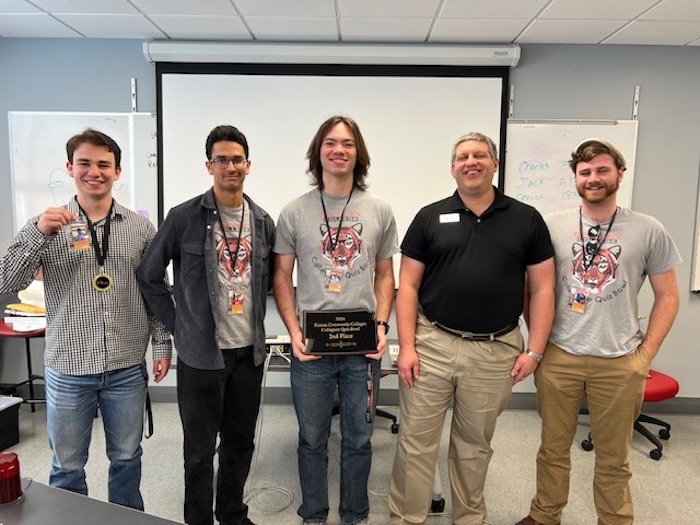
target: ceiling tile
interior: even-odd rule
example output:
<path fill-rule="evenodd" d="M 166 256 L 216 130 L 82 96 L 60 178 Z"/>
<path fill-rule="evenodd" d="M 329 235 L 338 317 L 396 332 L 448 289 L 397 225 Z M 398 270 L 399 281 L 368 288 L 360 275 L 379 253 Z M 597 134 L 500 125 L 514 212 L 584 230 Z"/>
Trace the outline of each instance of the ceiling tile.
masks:
<path fill-rule="evenodd" d="M 343 18 L 347 17 L 358 18 L 391 18 L 397 20 L 405 18 L 434 18 L 440 4 L 440 0 L 384 0 L 380 1 L 372 0 L 338 0 L 340 14 Z"/>
<path fill-rule="evenodd" d="M 139 12 L 126 0 L 94 0 L 90 1 L 80 0 L 32 0 L 33 4 L 47 12 L 52 13 L 103 13 L 126 14 L 135 14 Z"/>
<path fill-rule="evenodd" d="M 440 18 L 465 18 L 488 19 L 521 19 L 534 17 L 551 0 L 530 0 L 526 2 L 521 0 L 492 0 L 488 1 L 460 0 L 446 0 L 440 14 Z"/>
<path fill-rule="evenodd" d="M 279 0 L 232 0 L 239 10 L 241 15 L 245 16 L 278 17 L 336 17 L 336 13 L 334 0 L 305 0 L 301 1 Z"/>
<path fill-rule="evenodd" d="M 678 21 L 700 21 L 700 2 L 697 0 L 665 0 L 654 7 L 640 17 L 640 20 L 655 20 Z"/>
<path fill-rule="evenodd" d="M 232 16 L 237 14 L 234 8 L 229 0 L 130 0 L 141 12 L 148 15 L 155 14 L 188 15 L 213 15 Z"/>
<path fill-rule="evenodd" d="M 453 19 L 445 19 L 439 18 L 436 23 L 431 33 L 429 41 L 445 43 L 449 42 L 456 43 L 464 42 L 477 43 L 507 43 L 512 42 L 529 22 L 529 19 L 513 20 L 479 20 Z"/>
<path fill-rule="evenodd" d="M 9 38 L 16 37 L 48 38 L 63 37 L 70 37 L 74 38 L 82 36 L 80 34 L 72 30 L 47 14 L 0 14 L 0 36 Z"/>
<path fill-rule="evenodd" d="M 562 19 L 589 20 L 593 18 L 600 20 L 627 20 L 634 19 L 660 0 L 585 0 L 585 4 L 580 0 L 553 0 L 538 18 L 543 19 Z"/>
<path fill-rule="evenodd" d="M 624 25 L 625 21 L 605 20 L 535 20 L 515 42 L 522 44 L 531 44 L 549 43 L 554 41 L 563 44 L 595 44 L 599 43 Z"/>
<path fill-rule="evenodd" d="M 55 13 L 57 18 L 87 37 L 96 38 L 165 38 L 164 34 L 144 17 L 140 15 L 121 15 L 115 14 L 111 15 L 97 14 L 67 14 Z"/>
<path fill-rule="evenodd" d="M 406 19 L 367 18 L 341 18 L 341 37 L 343 41 L 366 42 L 426 42 L 433 19 L 410 18 Z"/>
<path fill-rule="evenodd" d="M 265 17 L 246 17 L 245 19 L 256 40 L 279 41 L 323 41 L 338 42 L 337 24 L 335 18 L 317 18 L 305 17 L 301 18 Z"/>
<path fill-rule="evenodd" d="M 700 24 L 694 22 L 640 21 L 635 21 L 602 43 L 611 44 L 664 45 L 685 45 L 700 38 Z"/>
<path fill-rule="evenodd" d="M 222 40 L 252 40 L 252 37 L 239 16 L 200 16 L 152 15 L 148 17 L 171 39 L 192 39 L 205 40 L 209 39 Z"/>
<path fill-rule="evenodd" d="M 41 13 L 41 10 L 25 1 L 26 0 L 3 0 L 0 4 L 0 14 L 4 13 L 11 14 L 36 13 Z"/>

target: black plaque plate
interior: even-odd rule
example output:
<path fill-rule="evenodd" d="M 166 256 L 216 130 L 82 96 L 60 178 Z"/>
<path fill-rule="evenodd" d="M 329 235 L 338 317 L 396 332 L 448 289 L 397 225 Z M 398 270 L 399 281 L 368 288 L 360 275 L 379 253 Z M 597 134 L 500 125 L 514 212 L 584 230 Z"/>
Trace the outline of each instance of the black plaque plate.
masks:
<path fill-rule="evenodd" d="M 304 326 L 306 345 L 305 353 L 315 355 L 338 355 L 377 353 L 376 326 L 373 313 L 366 310 L 327 310 L 325 311 L 305 311 L 304 316 Z"/>

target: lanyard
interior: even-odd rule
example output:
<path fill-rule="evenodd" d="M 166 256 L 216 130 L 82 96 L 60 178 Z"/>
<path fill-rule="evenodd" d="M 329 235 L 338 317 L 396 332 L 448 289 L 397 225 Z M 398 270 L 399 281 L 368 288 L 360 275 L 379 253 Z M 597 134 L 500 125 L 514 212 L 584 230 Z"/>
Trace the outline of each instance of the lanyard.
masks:
<path fill-rule="evenodd" d="M 339 242 L 339 237 L 342 226 L 343 218 L 347 207 L 353 194 L 354 188 L 350 193 L 343 208 L 341 212 L 337 231 L 335 237 L 332 235 L 327 212 L 323 198 L 322 194 L 322 190 L 319 190 L 322 207 L 324 215 L 325 222 L 328 232 L 330 239 L 331 249 L 331 253 L 335 252 Z"/>
<path fill-rule="evenodd" d="M 114 206 L 114 199 L 112 201 L 109 212 L 105 220 L 102 247 L 99 244 L 94 224 L 89 218 L 87 214 L 78 202 L 78 206 L 80 210 L 85 217 L 87 222 L 88 228 L 90 232 L 93 246 L 99 267 L 103 267 L 107 256 L 109 245 L 109 239 L 111 228 L 111 217 Z"/>
<path fill-rule="evenodd" d="M 590 254 L 586 249 L 586 244 L 583 240 L 583 232 L 582 211 L 580 206 L 579 211 L 579 224 L 580 236 L 584 251 L 583 267 L 585 272 L 589 269 L 595 257 L 598 253 L 601 247 L 605 242 L 615 220 L 619 207 L 617 207 L 609 223 L 605 233 L 601 241 L 599 243 L 596 237 L 596 246 L 594 251 Z M 596 229 L 600 229 L 600 225 L 596 225 Z"/>
<path fill-rule="evenodd" d="M 215 201 L 215 206 L 217 211 L 218 219 L 221 230 L 225 243 L 225 250 L 232 264 L 234 263 L 234 259 L 231 252 L 230 253 L 229 242 L 225 230 L 223 222 L 221 213 L 216 202 Z M 240 244 L 242 236 L 242 232 L 243 224 L 245 216 L 245 199 L 243 199 L 239 229 L 237 240 L 237 247 L 236 256 L 240 248 Z"/>

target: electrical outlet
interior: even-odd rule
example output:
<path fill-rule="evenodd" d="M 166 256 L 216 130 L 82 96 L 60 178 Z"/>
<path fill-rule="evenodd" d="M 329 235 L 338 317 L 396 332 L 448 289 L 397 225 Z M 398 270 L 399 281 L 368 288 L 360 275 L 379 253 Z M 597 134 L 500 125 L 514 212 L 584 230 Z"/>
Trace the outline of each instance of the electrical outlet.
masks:
<path fill-rule="evenodd" d="M 397 344 L 390 344 L 388 348 L 392 366 L 396 366 L 397 364 L 398 357 L 399 353 L 399 345 Z"/>

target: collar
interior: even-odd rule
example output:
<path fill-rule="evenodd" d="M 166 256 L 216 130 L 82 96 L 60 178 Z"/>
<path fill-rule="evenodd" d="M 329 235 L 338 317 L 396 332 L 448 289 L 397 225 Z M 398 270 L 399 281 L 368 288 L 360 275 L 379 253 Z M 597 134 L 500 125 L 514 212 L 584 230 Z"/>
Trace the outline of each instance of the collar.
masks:
<path fill-rule="evenodd" d="M 481 216 L 481 218 L 497 210 L 507 209 L 509 206 L 509 199 L 500 191 L 498 187 L 494 186 L 495 195 L 494 200 Z M 457 212 L 463 210 L 470 211 L 465 206 L 460 197 L 457 190 L 456 190 L 450 198 L 449 203 L 451 210 Z"/>
<path fill-rule="evenodd" d="M 214 195 L 213 188 L 209 188 L 203 195 L 202 193 L 200 204 L 205 208 L 211 210 L 216 210 L 217 207 Z M 243 197 L 246 204 L 246 207 L 253 211 L 254 204 L 244 192 Z"/>
<path fill-rule="evenodd" d="M 116 199 L 113 198 L 114 206 L 112 207 L 111 218 L 113 220 L 117 218 L 122 218 L 125 213 L 125 208 L 118 203 Z M 70 211 L 77 215 L 81 214 L 79 206 L 77 200 L 77 196 L 73 196 L 73 198 L 67 203 L 66 208 Z"/>

